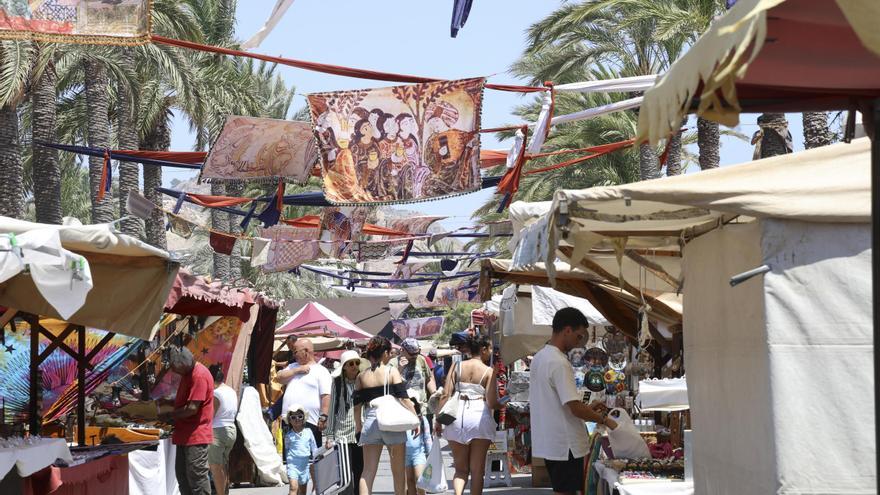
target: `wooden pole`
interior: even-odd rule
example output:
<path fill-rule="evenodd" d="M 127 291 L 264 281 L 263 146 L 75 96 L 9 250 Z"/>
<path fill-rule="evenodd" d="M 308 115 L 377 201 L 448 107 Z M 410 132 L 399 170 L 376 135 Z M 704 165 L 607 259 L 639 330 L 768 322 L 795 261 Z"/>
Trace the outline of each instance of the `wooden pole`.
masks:
<path fill-rule="evenodd" d="M 86 423 L 85 410 L 86 388 L 86 363 L 84 360 L 86 353 L 85 349 L 86 343 L 86 329 L 82 326 L 77 326 L 78 344 L 77 369 L 78 376 L 77 391 L 77 444 L 84 447 L 86 443 L 86 432 L 85 427 Z"/>
<path fill-rule="evenodd" d="M 30 387 L 29 418 L 29 433 L 34 435 L 39 434 L 40 422 L 38 407 L 38 397 L 41 384 L 39 382 L 39 323 L 37 318 L 33 318 L 30 322 Z"/>

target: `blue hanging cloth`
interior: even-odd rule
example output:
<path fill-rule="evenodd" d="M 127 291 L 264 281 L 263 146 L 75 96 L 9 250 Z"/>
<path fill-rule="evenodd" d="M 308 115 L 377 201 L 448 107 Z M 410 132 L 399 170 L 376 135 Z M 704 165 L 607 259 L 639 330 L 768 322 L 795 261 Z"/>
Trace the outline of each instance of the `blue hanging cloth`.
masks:
<path fill-rule="evenodd" d="M 261 213 L 256 217 L 262 221 L 264 227 L 270 227 L 275 225 L 280 221 L 281 212 L 277 208 L 275 202 L 269 202 Z"/>
<path fill-rule="evenodd" d="M 437 288 L 438 288 L 440 281 L 439 277 L 433 281 L 429 289 L 426 294 L 426 299 L 431 302 L 433 302 Z"/>
<path fill-rule="evenodd" d="M 243 231 L 247 229 L 251 220 L 253 217 L 258 204 L 258 202 L 254 201 L 244 217 L 240 225 Z"/>
<path fill-rule="evenodd" d="M 469 13 L 471 9 L 473 0 L 454 0 L 453 12 L 451 22 L 451 37 L 455 38 L 457 36 L 458 32 L 465 24 L 468 18 Z"/>

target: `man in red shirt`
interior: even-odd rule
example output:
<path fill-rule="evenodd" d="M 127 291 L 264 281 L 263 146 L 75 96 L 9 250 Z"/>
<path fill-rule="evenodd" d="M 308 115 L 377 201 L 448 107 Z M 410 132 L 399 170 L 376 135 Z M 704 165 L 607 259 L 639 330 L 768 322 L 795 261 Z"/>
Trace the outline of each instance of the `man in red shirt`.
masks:
<path fill-rule="evenodd" d="M 170 369 L 181 376 L 174 404 L 174 410 L 164 417 L 175 424 L 171 442 L 177 446 L 176 453 L 175 471 L 181 495 L 211 495 L 208 461 L 208 449 L 213 441 L 212 422 L 213 414 L 213 379 L 208 369 L 196 361 L 188 348 L 174 348 L 170 351 L 169 360 Z"/>

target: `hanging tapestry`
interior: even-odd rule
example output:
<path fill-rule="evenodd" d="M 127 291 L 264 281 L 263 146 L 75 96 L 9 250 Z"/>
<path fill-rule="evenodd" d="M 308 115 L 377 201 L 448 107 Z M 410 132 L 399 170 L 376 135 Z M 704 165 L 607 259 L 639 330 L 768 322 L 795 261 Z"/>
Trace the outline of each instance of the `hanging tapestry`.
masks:
<path fill-rule="evenodd" d="M 0 422 L 7 424 L 26 422 L 29 398 L 30 326 L 17 320 L 15 330 L 8 324 L 4 329 L 0 343 L 0 385 Z M 41 418 L 58 407 L 58 402 L 66 395 L 65 391 L 75 386 L 77 375 L 77 364 L 75 359 L 61 349 L 57 349 L 40 365 L 41 375 Z M 116 334 L 93 358 L 94 370 L 90 370 L 87 375 L 105 371 L 108 367 L 120 364 L 138 339 Z M 107 332 L 87 328 L 85 349 L 88 354 L 105 336 Z M 67 325 L 59 320 L 44 320 L 40 322 L 53 334 L 58 335 Z M 72 349 L 76 349 L 78 344 L 78 334 L 74 333 L 65 339 L 65 344 Z M 50 345 L 49 339 L 40 334 L 39 349 L 41 353 Z"/>
<path fill-rule="evenodd" d="M 288 271 L 299 266 L 306 261 L 317 259 L 319 255 L 318 239 L 319 229 L 294 227 L 283 225 L 277 225 L 272 227 L 259 229 L 261 238 L 270 239 L 267 261 L 262 267 L 263 272 L 269 273 L 274 272 Z"/>
<path fill-rule="evenodd" d="M 328 207 L 323 209 L 321 220 L 321 240 L 325 241 L 320 244 L 322 252 L 333 258 L 340 258 L 346 253 L 350 251 L 350 241 L 361 234 L 369 211 L 366 207 Z"/>
<path fill-rule="evenodd" d="M 391 229 L 407 233 L 410 235 L 417 235 L 426 234 L 431 225 L 436 222 L 448 218 L 444 216 L 417 216 L 415 217 L 396 218 L 387 220 L 387 227 Z M 395 239 L 395 236 L 386 236 L 386 239 Z"/>
<path fill-rule="evenodd" d="M 408 319 L 396 319 L 391 321 L 394 333 L 402 339 L 411 338 L 424 338 L 436 335 L 442 332 L 444 321 L 444 317 L 440 316 L 432 317 Z"/>
<path fill-rule="evenodd" d="M 122 1 L 92 0 L 0 0 L 0 39 L 26 39 L 55 42 L 127 45 L 143 44 L 149 42 L 150 26 L 150 0 L 126 0 Z"/>
<path fill-rule="evenodd" d="M 211 247 L 215 252 L 220 254 L 231 255 L 235 245 L 237 238 L 233 236 L 215 232 L 210 232 L 209 243 Z"/>
<path fill-rule="evenodd" d="M 311 94 L 307 97 L 319 145 L 325 194 L 329 202 L 336 204 L 379 204 L 433 199 L 480 190 L 481 183 L 479 172 L 481 108 L 484 78 L 465 79 L 372 89 Z"/>
<path fill-rule="evenodd" d="M 196 224 L 178 215 L 166 213 L 171 230 L 175 234 L 185 239 L 189 239 L 193 235 Z"/>
<path fill-rule="evenodd" d="M 439 283 L 436 288 L 433 295 L 433 299 L 429 300 L 428 294 L 434 284 L 427 284 L 416 286 L 402 288 L 403 291 L 407 293 L 408 299 L 411 305 L 416 308 L 434 308 L 448 306 L 453 306 L 458 302 L 481 302 L 476 287 L 470 288 L 467 280 L 452 280 Z"/>
<path fill-rule="evenodd" d="M 289 182 L 302 183 L 306 182 L 317 160 L 317 147 L 311 124 L 307 122 L 281 120 L 239 116 L 229 116 L 219 136 L 211 148 L 200 174 L 199 181 L 226 183 L 259 182 L 267 183 L 282 180 Z"/>
<path fill-rule="evenodd" d="M 383 260 L 387 256 L 389 248 L 389 243 L 383 242 L 374 242 L 372 243 L 362 242 L 358 244 L 357 261 L 362 262 L 378 260 Z"/>

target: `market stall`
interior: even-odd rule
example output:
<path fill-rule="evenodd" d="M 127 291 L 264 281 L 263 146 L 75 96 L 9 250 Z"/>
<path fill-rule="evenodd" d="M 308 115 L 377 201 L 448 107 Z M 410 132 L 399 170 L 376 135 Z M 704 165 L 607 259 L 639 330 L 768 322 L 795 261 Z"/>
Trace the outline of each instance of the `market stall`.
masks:
<path fill-rule="evenodd" d="M 608 293 L 624 303 L 628 275 L 602 269 L 593 260 L 610 250 L 623 254 L 632 249 L 677 260 L 682 287 L 684 357 L 688 367 L 688 399 L 693 425 L 694 488 L 697 493 L 728 493 L 762 493 L 776 490 L 786 479 L 850 493 L 870 493 L 876 486 L 872 396 L 863 392 L 871 389 L 871 336 L 870 291 L 870 143 L 865 139 L 700 173 L 633 184 L 576 191 L 558 191 L 547 213 L 535 215 L 522 231 L 514 255 L 527 272 L 536 270 L 537 263 L 552 263 L 558 258 L 587 273 L 586 277 L 618 289 Z M 549 282 L 565 286 L 568 274 L 552 269 L 547 271 Z M 839 447 L 813 456 L 801 455 L 811 448 L 805 443 Z M 641 259 L 642 279 L 663 267 Z M 818 388 L 826 392 L 822 408 L 815 407 L 810 391 Z M 663 295 L 642 290 L 648 305 L 654 308 Z M 800 434 L 812 424 L 826 424 L 807 439 Z M 852 377 L 846 383 L 830 382 L 835 375 Z M 549 241 L 547 249 L 536 249 L 541 238 Z M 843 417 L 858 428 L 842 425 L 836 418 Z M 824 280 L 823 285 L 805 284 L 804 280 Z M 613 322 L 613 315 L 598 307 Z M 677 280 L 676 272 L 663 268 Z"/>
<path fill-rule="evenodd" d="M 12 460 L 18 468 L 13 474 L 4 469 L 10 491 L 47 493 L 32 487 L 47 475 L 55 487 L 66 485 L 59 493 L 81 484 L 98 485 L 101 479 L 122 483 L 120 476 L 107 474 L 127 471 L 126 449 L 88 446 L 86 422 L 86 396 L 107 377 L 110 368 L 124 360 L 136 346 L 133 341 L 152 338 L 166 298 L 179 266 L 166 253 L 115 231 L 111 225 L 43 225 L 5 218 L 0 218 L 0 263 L 3 267 L 0 295 L 3 316 L 0 322 L 5 348 L 2 420 L 5 435 L 14 435 L 3 448 L 4 466 Z M 57 414 L 68 418 L 67 426 L 57 430 L 46 428 L 46 433 L 74 437 L 79 447 L 71 453 L 64 438 L 53 439 L 40 437 L 47 420 Z M 52 372 L 73 373 L 74 379 L 52 386 Z M 131 449 L 142 448 L 149 443 L 134 444 Z M 22 345 L 16 355 L 15 341 Z M 6 343 L 7 330 L 12 340 Z"/>

